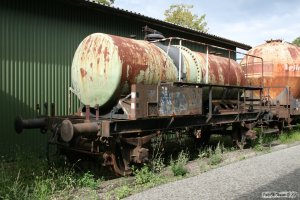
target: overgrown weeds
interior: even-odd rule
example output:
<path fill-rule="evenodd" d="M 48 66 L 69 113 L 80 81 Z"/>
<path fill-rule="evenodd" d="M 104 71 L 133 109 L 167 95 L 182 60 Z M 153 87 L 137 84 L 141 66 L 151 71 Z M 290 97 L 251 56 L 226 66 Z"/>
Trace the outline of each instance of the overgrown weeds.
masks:
<path fill-rule="evenodd" d="M 160 184 L 171 181 L 174 177 L 167 177 L 163 176 L 162 170 L 163 170 L 165 166 L 164 161 L 161 154 L 157 154 L 153 160 L 149 163 L 144 165 L 140 168 L 133 168 L 134 180 L 133 184 L 125 184 L 109 192 L 107 198 L 110 199 L 121 199 L 126 197 L 135 192 L 140 191 L 146 188 L 153 187 Z M 187 162 L 189 158 L 187 153 L 183 151 L 179 153 L 177 160 L 171 160 L 170 165 L 171 170 L 175 176 L 182 176 L 186 175 L 188 171 L 186 167 Z"/>
<path fill-rule="evenodd" d="M 174 176 L 184 176 L 186 175 L 188 171 L 186 167 L 186 165 L 188 161 L 189 157 L 188 153 L 187 153 L 183 151 L 181 151 L 178 156 L 177 160 L 171 160 L 170 166 Z"/>
<path fill-rule="evenodd" d="M 287 134 L 282 134 L 279 136 L 279 140 L 280 142 L 285 144 L 288 143 L 292 143 L 298 141 L 300 141 L 300 131 L 298 130 L 299 131 L 294 131 L 286 133 Z"/>
<path fill-rule="evenodd" d="M 32 157 L 29 160 L 27 156 L 17 156 L 14 162 L 8 162 L 2 157 L 0 169 L 0 199 L 26 199 L 51 199 L 55 197 L 57 199 L 65 199 L 74 197 L 77 189 L 86 187 L 92 190 L 96 190 L 102 180 L 94 177 L 90 172 L 80 173 L 76 173 L 72 167 L 67 165 L 56 167 L 55 166 L 49 167 L 45 159 L 36 159 Z"/>
<path fill-rule="evenodd" d="M 263 137 L 261 133 L 260 133 L 257 139 L 253 141 L 252 140 L 251 146 L 253 147 L 255 151 L 263 151 L 264 147 L 263 146 L 264 142 L 263 144 Z"/>
<path fill-rule="evenodd" d="M 224 149 L 222 144 L 218 143 L 215 149 L 214 150 L 211 146 L 207 148 L 200 150 L 199 154 L 199 158 L 201 159 L 206 158 L 208 159 L 208 164 L 211 165 L 215 165 L 219 164 L 222 160 L 223 158 L 222 153 L 223 149 Z"/>
<path fill-rule="evenodd" d="M 220 163 L 221 163 L 222 159 L 222 148 L 220 144 L 221 143 L 218 143 L 216 148 L 214 149 L 216 150 L 212 150 L 212 148 L 209 148 L 208 152 L 209 154 L 209 159 L 208 164 L 212 165 L 216 165 Z"/>
<path fill-rule="evenodd" d="M 153 186 L 158 183 L 159 183 L 160 179 L 160 176 L 156 173 L 151 170 L 147 165 L 145 165 L 140 169 L 138 169 L 134 170 L 135 180 L 135 184 L 140 185 L 149 185 Z"/>
<path fill-rule="evenodd" d="M 161 175 L 160 173 L 156 172 L 157 168 L 153 168 L 150 166 L 158 166 L 156 165 L 152 165 L 152 162 L 147 165 L 148 164 L 144 164 L 141 168 L 132 168 L 134 176 L 134 182 L 130 184 L 125 183 L 124 185 L 118 187 L 106 194 L 106 199 L 122 199 L 128 196 L 133 193 L 144 189 L 145 188 L 153 187 L 157 185 L 162 183 L 164 180 Z M 159 163 L 161 162 L 159 161 L 154 161 Z"/>

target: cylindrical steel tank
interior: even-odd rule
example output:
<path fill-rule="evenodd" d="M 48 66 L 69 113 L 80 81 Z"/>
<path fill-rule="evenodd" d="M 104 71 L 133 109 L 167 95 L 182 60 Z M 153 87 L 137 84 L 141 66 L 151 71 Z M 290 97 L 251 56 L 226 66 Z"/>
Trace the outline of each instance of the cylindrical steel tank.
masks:
<path fill-rule="evenodd" d="M 154 84 L 158 82 L 159 80 L 170 81 L 176 80 L 178 72 L 171 59 L 165 56 L 165 53 L 154 45 L 148 42 L 124 38 L 116 36 L 99 33 L 91 34 L 83 40 L 77 49 L 74 56 L 72 66 L 72 86 L 81 102 L 86 105 L 94 106 L 97 104 L 100 106 L 113 103 L 123 94 L 128 93 L 130 89 L 130 84 L 135 83 Z"/>
<path fill-rule="evenodd" d="M 247 79 L 251 85 L 261 85 L 263 82 L 263 86 L 268 87 L 282 87 L 289 86 L 291 93 L 294 98 L 300 98 L 300 49 L 294 45 L 284 42 L 281 40 L 270 40 L 266 42 L 266 43 L 253 48 L 247 54 L 263 58 L 263 74 L 262 71 L 262 63 L 261 59 L 249 56 L 245 56 L 241 62 L 241 64 L 244 68 L 244 70 L 247 74 Z M 272 99 L 279 97 L 282 92 L 284 88 L 280 88 L 276 89 L 271 89 L 269 94 Z"/>
<path fill-rule="evenodd" d="M 99 33 L 95 33 L 85 38 L 80 44 L 75 53 L 73 60 L 71 77 L 73 90 L 83 104 L 85 105 L 105 107 L 112 106 L 123 95 L 129 94 L 130 90 L 130 85 L 134 83 L 151 84 L 156 84 L 160 81 L 170 82 L 174 81 L 178 81 L 179 67 L 173 59 L 161 48 L 153 43 L 147 41 L 137 40 Z M 243 85 L 245 80 L 241 68 L 234 60 L 213 55 L 209 55 L 208 58 L 209 63 L 208 68 L 208 83 L 217 84 Z M 187 48 L 182 46 L 182 74 L 184 74 L 183 82 L 196 83 L 204 83 L 206 74 L 206 54 L 193 52 Z M 180 48 L 176 46 L 172 48 Z"/>

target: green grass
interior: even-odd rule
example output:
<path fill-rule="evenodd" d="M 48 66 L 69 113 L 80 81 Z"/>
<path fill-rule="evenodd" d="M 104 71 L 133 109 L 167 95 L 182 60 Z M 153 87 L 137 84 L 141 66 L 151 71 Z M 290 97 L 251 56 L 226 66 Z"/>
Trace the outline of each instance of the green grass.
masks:
<path fill-rule="evenodd" d="M 30 156 L 26 153 L 18 153 L 13 158 L 7 159 L 4 157 L 0 157 L 0 199 L 10 200 L 45 199 L 99 199 L 98 194 L 101 186 L 102 178 L 97 178 L 90 172 L 75 172 L 72 166 L 65 164 L 49 167 L 45 159 L 38 159 L 32 155 Z M 171 160 L 168 166 L 172 174 L 163 176 L 165 167 L 164 158 L 159 153 L 149 164 L 134 170 L 134 179 L 132 183 L 127 183 L 106 192 L 113 199 L 121 199 L 144 189 L 182 178 L 188 173 L 186 166 L 189 158 L 189 154 L 181 151 L 175 160 Z M 300 130 L 282 134 L 278 136 L 260 136 L 252 143 L 252 147 L 257 151 L 266 151 L 274 141 L 281 143 L 292 143 L 300 140 Z M 206 171 L 222 162 L 224 147 L 219 144 L 214 148 L 208 147 L 199 151 L 199 158 L 204 160 L 200 167 L 202 171 Z M 241 156 L 240 161 L 246 158 Z"/>
<path fill-rule="evenodd" d="M 89 190 L 89 199 L 94 199 L 96 192 L 91 192 L 96 190 L 101 183 L 101 179 L 96 178 L 89 172 L 81 173 L 75 172 L 72 166 L 68 166 L 66 165 L 58 167 L 49 167 L 45 159 L 39 159 L 22 154 L 15 157 L 14 161 L 7 161 L 3 156 L 1 160 L 0 171 L 0 199 L 14 200 L 41 199 L 45 200 L 48 199 L 76 199 L 77 193 L 76 193 L 79 189 L 86 188 Z"/>
<path fill-rule="evenodd" d="M 278 136 L 279 135 L 264 135 L 260 134 L 256 140 L 252 141 L 251 142 L 251 146 L 254 150 L 259 152 L 262 151 L 270 151 L 270 149 L 272 145 L 275 141 L 275 143 L 285 144 L 292 143 L 298 141 L 300 141 L 300 131 L 298 130 L 293 130 L 295 131 L 285 132 L 283 133 Z"/>
<path fill-rule="evenodd" d="M 127 185 L 124 185 L 116 189 L 115 188 L 115 192 L 114 190 L 117 199 L 122 199 L 130 195 L 134 190 L 134 189 Z"/>
<path fill-rule="evenodd" d="M 300 141 L 300 131 L 298 130 L 299 131 L 294 131 L 283 134 L 282 133 L 279 137 L 279 140 L 280 142 L 285 144 L 290 143 L 297 142 L 295 141 Z"/>

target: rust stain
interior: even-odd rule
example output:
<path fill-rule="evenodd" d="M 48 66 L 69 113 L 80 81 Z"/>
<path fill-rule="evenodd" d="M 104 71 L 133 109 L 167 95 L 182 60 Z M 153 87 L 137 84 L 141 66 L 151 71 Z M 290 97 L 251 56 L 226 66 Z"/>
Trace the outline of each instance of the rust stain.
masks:
<path fill-rule="evenodd" d="M 241 85 L 241 86 L 245 85 L 245 80 L 244 73 L 240 65 L 235 61 L 231 59 L 224 57 L 213 55 L 209 55 L 208 58 L 209 66 L 209 70 L 207 73 L 205 67 L 206 66 L 202 67 L 202 73 L 204 78 L 208 72 L 210 77 L 209 82 L 215 84 L 220 84 L 237 85 Z M 202 58 L 205 62 L 206 58 L 206 54 L 202 53 L 198 53 Z"/>
<path fill-rule="evenodd" d="M 80 68 L 81 77 L 84 78 L 87 74 L 87 72 L 84 68 Z"/>
<path fill-rule="evenodd" d="M 127 66 L 129 66 L 129 72 L 128 70 L 129 77 L 126 76 L 127 73 L 122 73 L 121 81 L 124 83 L 127 79 L 128 79 L 130 83 L 134 83 L 135 82 L 135 78 L 139 75 L 141 71 L 145 71 L 148 67 L 148 65 L 142 60 L 148 60 L 147 55 L 145 51 L 145 47 L 143 47 L 136 42 L 135 40 L 123 38 L 116 36 L 110 35 L 110 36 L 113 40 L 116 46 L 118 46 L 118 53 L 122 63 L 122 71 L 125 72 L 127 71 Z"/>
<path fill-rule="evenodd" d="M 92 36 L 91 35 L 87 37 L 83 42 L 85 46 L 84 45 L 84 50 L 86 50 L 90 47 L 89 46 L 91 39 Z M 86 41 L 85 42 L 85 40 L 86 40 Z"/>
<path fill-rule="evenodd" d="M 293 59 L 297 59 L 295 58 L 299 57 L 299 52 L 296 52 L 296 48 L 288 47 L 288 51 L 289 51 L 292 58 Z"/>
<path fill-rule="evenodd" d="M 97 54 L 100 55 L 102 51 L 102 44 L 98 47 Z"/>
<path fill-rule="evenodd" d="M 109 54 L 110 54 L 107 47 L 105 47 L 105 49 L 103 53 L 104 55 L 105 62 L 109 62 Z"/>
<path fill-rule="evenodd" d="M 269 41 L 262 45 L 257 46 L 250 50 L 248 54 L 257 56 L 262 57 L 264 61 L 263 66 L 263 78 L 262 75 L 262 68 L 259 59 L 255 58 L 249 59 L 249 56 L 246 64 L 246 57 L 244 57 L 241 63 L 249 65 L 248 69 L 249 81 L 255 85 L 259 85 L 264 81 L 264 86 L 271 87 L 281 87 L 290 86 L 293 97 L 298 98 L 300 97 L 300 90 L 298 86 L 300 83 L 300 65 L 296 63 L 300 63 L 300 50 L 296 47 L 288 43 L 284 43 L 280 41 L 274 40 L 276 41 Z M 272 89 L 270 92 L 270 96 L 275 99 L 282 91 L 282 89 Z"/>

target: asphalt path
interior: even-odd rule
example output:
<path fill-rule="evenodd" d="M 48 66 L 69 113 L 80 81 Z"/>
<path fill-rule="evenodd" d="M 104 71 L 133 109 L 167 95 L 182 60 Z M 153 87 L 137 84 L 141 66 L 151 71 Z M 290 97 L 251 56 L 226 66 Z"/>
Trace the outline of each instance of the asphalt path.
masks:
<path fill-rule="evenodd" d="M 165 200 L 210 199 L 300 199 L 300 145 L 281 150 L 244 160 L 209 171 L 200 175 L 175 182 L 162 185 L 134 195 L 127 198 L 129 200 L 154 200 L 161 199 Z"/>

